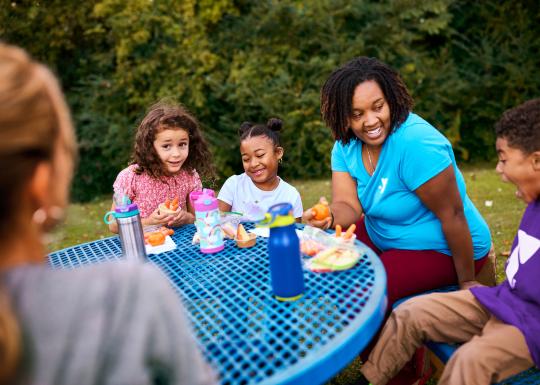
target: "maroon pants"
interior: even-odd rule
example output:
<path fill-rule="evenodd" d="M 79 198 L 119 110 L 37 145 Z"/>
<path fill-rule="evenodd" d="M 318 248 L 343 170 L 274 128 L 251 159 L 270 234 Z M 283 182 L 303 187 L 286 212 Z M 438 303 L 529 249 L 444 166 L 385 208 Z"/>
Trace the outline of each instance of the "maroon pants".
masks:
<path fill-rule="evenodd" d="M 371 248 L 380 258 L 384 266 L 387 276 L 388 306 L 385 319 L 391 314 L 393 303 L 401 298 L 446 286 L 458 284 L 458 280 L 452 257 L 432 250 L 411 250 L 391 249 L 383 252 L 376 247 L 368 236 L 363 217 L 356 225 L 356 238 Z M 414 383 L 423 374 L 415 367 L 417 359 L 408 363 L 398 375 L 388 385 L 408 385 Z M 378 333 L 361 354 L 362 361 L 366 361 L 369 354 L 378 339 Z M 476 275 L 487 260 L 487 255 L 474 262 Z M 423 352 L 420 348 L 416 353 L 417 358 L 423 356 Z"/>
<path fill-rule="evenodd" d="M 430 250 L 409 250 L 391 249 L 383 252 L 374 245 L 367 233 L 363 217 L 357 224 L 356 231 L 357 239 L 361 241 L 371 248 L 380 258 L 385 268 L 387 276 L 388 310 L 390 314 L 394 302 L 401 298 L 445 286 L 456 285 L 458 281 L 452 257 L 436 251 Z M 486 256 L 480 259 L 475 261 L 475 272 L 478 273 L 486 261 L 487 253 Z"/>

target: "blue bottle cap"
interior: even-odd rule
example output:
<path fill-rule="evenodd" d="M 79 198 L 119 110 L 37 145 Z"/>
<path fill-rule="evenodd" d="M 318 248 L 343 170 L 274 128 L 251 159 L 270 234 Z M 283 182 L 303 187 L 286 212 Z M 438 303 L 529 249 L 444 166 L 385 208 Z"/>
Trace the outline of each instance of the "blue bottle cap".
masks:
<path fill-rule="evenodd" d="M 257 226 L 266 227 L 280 227 L 287 226 L 292 224 L 296 221 L 293 216 L 293 209 L 291 203 L 281 203 L 273 205 L 269 208 L 266 214 L 264 219 L 257 224 Z"/>
<path fill-rule="evenodd" d="M 268 209 L 268 213 L 272 215 L 273 216 L 281 216 L 292 215 L 293 213 L 293 209 L 292 204 L 288 203 L 280 203 L 273 205 Z"/>

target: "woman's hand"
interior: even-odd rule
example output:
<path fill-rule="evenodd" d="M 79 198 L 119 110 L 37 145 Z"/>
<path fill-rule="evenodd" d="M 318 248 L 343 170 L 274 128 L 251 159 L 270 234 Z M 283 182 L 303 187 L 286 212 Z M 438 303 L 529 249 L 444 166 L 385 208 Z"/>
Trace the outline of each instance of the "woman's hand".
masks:
<path fill-rule="evenodd" d="M 325 218 L 321 219 L 316 219 L 317 212 L 314 210 L 314 206 L 308 209 L 303 213 L 302 218 L 302 222 L 306 224 L 311 226 L 320 228 L 325 230 L 331 227 L 333 223 L 333 215 L 330 208 L 328 203 L 325 197 L 320 197 L 318 205 L 324 206 L 328 207 L 328 214 Z"/>
<path fill-rule="evenodd" d="M 330 228 L 332 220 L 331 216 L 326 218 L 322 220 L 316 220 L 314 217 L 313 211 L 311 208 L 303 212 L 302 218 L 302 222 L 308 225 L 326 230 L 326 229 Z"/>

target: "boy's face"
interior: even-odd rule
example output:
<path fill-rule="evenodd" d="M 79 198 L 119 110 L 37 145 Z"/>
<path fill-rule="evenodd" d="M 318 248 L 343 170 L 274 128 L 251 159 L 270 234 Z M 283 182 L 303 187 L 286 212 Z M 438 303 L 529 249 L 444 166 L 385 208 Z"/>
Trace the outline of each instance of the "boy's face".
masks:
<path fill-rule="evenodd" d="M 508 141 L 504 138 L 497 138 L 496 143 L 496 148 L 499 159 L 495 170 L 500 174 L 503 181 L 512 183 L 517 186 L 516 196 L 528 203 L 535 201 L 540 197 L 540 151 L 527 155 L 522 150 L 508 145 Z"/>

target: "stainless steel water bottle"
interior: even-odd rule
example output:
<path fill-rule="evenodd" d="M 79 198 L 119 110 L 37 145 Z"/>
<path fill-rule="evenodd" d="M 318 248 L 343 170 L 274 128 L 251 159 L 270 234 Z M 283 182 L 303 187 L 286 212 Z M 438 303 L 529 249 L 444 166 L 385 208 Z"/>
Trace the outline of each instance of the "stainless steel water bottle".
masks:
<path fill-rule="evenodd" d="M 116 206 L 114 211 L 108 212 L 105 216 L 105 222 L 110 223 L 109 219 L 111 215 L 117 220 L 119 235 L 124 258 L 134 261 L 142 261 L 146 260 L 146 252 L 145 248 L 144 237 L 141 220 L 137 204 L 133 203 L 124 205 Z"/>

